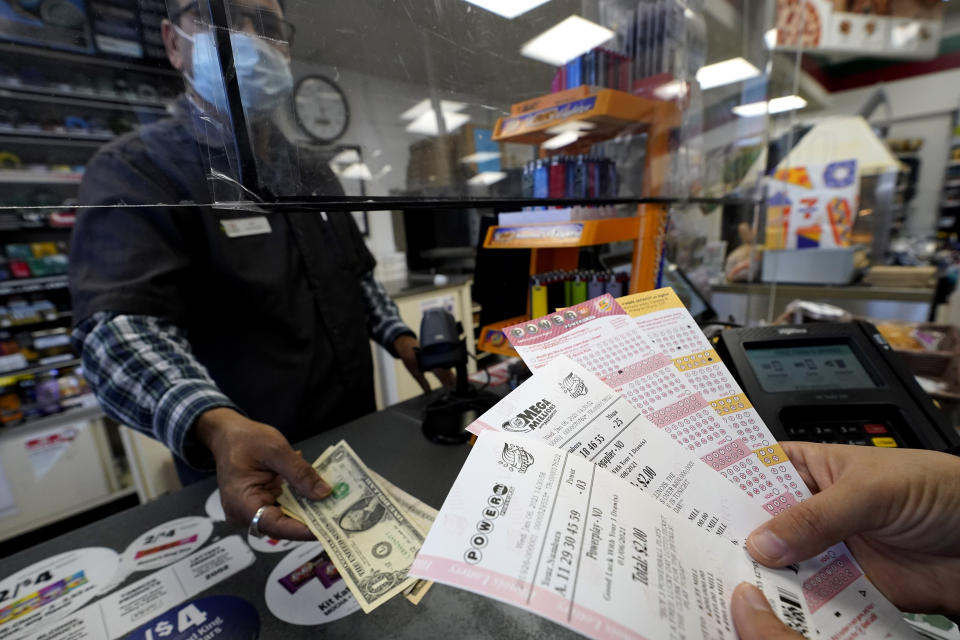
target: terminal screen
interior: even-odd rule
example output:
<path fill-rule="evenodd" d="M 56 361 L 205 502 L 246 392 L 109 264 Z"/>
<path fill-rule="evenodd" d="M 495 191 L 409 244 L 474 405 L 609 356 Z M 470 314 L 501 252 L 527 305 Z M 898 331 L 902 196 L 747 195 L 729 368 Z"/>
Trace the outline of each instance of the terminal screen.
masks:
<path fill-rule="evenodd" d="M 769 348 L 747 348 L 746 353 L 762 388 L 768 392 L 811 391 L 816 390 L 876 388 L 876 384 L 850 346 L 846 344 L 832 344 L 830 345 L 779 347 Z"/>

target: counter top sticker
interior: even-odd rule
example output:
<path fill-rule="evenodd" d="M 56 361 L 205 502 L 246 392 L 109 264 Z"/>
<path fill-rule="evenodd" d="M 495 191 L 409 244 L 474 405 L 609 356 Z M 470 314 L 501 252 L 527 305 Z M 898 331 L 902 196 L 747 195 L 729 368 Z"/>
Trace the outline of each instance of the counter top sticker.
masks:
<path fill-rule="evenodd" d="M 217 638 L 217 640 L 255 640 L 259 636 L 260 618 L 254 606 L 246 600 L 235 596 L 212 596 L 194 600 L 171 609 L 126 636 L 126 640 L 198 640 L 206 638 Z"/>
<path fill-rule="evenodd" d="M 128 546 L 123 555 L 123 566 L 127 572 L 153 570 L 164 567 L 192 553 L 206 542 L 213 530 L 213 522 L 207 518 L 191 516 L 173 520 L 157 526 L 142 534 Z"/>
<path fill-rule="evenodd" d="M 309 543 L 301 546 L 283 558 L 270 574 L 265 589 L 265 601 L 271 613 L 283 621 L 298 625 L 314 625 L 327 623 L 344 617 L 360 609 L 360 605 L 354 598 L 320 543 Z"/>
<path fill-rule="evenodd" d="M 213 491 L 207 499 L 204 506 L 207 516 L 214 521 L 226 521 L 225 513 L 222 506 L 219 489 Z"/>
<path fill-rule="evenodd" d="M 175 630 L 178 638 L 208 639 L 222 637 L 255 638 L 259 622 L 242 613 L 224 616 L 224 605 L 208 608 L 194 600 L 193 607 L 181 605 L 213 586 L 229 579 L 254 563 L 255 557 L 239 536 L 229 536 L 168 567 L 149 574 L 119 590 L 103 597 L 73 614 L 41 629 L 31 628 L 30 640 L 114 640 L 125 636 L 142 640 L 167 640 Z M 240 629 L 249 624 L 253 635 L 223 635 L 230 629 Z M 176 625 L 159 624 L 163 620 L 171 621 L 172 614 L 176 616 Z M 129 635 L 133 630 L 140 628 L 140 635 Z M 20 634 L 16 640 L 27 636 Z"/>
<path fill-rule="evenodd" d="M 277 553 L 289 551 L 301 545 L 304 541 L 278 540 L 267 537 L 257 538 L 248 534 L 247 541 L 250 547 L 254 550 L 261 553 Z M 220 499 L 220 494 L 219 489 L 213 491 L 207 499 L 205 505 L 205 511 L 210 518 L 215 521 L 226 521 L 226 517 Z"/>
<path fill-rule="evenodd" d="M 100 593 L 105 585 L 109 584 L 119 565 L 119 555 L 111 549 L 99 547 L 90 547 L 62 553 L 34 564 L 0 581 L 0 640 L 24 637 L 38 628 L 63 617 L 78 609 Z"/>

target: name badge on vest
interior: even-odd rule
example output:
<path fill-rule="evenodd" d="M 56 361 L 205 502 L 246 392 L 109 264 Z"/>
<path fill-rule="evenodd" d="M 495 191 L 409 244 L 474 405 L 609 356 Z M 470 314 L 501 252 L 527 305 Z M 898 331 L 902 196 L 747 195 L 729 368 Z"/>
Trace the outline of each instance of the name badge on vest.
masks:
<path fill-rule="evenodd" d="M 234 238 L 266 234 L 271 233 L 271 227 L 268 220 L 265 216 L 251 217 L 225 220 L 221 220 L 221 227 L 225 233 L 230 238 Z"/>

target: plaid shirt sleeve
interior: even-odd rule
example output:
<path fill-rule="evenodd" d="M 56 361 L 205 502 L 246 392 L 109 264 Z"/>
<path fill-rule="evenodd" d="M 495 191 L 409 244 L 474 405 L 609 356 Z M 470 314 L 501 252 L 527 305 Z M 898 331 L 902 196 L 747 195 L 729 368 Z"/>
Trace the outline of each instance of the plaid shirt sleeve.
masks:
<path fill-rule="evenodd" d="M 382 285 L 374 279 L 372 272 L 368 272 L 361 280 L 361 287 L 368 318 L 368 333 L 373 340 L 382 346 L 395 357 L 398 357 L 393 348 L 393 342 L 402 335 L 417 335 L 403 323 L 396 304 L 389 296 Z"/>
<path fill-rule="evenodd" d="M 190 429 L 201 414 L 213 408 L 226 407 L 241 411 L 217 387 L 206 370 L 194 357 L 183 330 L 173 324 L 156 317 L 98 312 L 80 323 L 73 331 L 74 345 L 81 355 L 85 375 L 104 410 L 110 417 L 164 443 L 174 453 L 196 468 L 213 468 L 213 458 L 207 449 L 191 435 Z"/>

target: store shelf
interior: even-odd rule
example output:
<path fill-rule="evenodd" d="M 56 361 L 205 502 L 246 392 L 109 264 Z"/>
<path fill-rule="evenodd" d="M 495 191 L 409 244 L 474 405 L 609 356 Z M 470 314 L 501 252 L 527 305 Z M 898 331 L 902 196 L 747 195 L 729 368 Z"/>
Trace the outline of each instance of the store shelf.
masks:
<path fill-rule="evenodd" d="M 514 318 L 483 326 L 480 332 L 480 337 L 477 342 L 476 349 L 479 351 L 513 357 L 519 357 L 519 355 L 509 342 L 502 330 L 505 327 L 528 320 L 528 316 L 519 316 Z"/>
<path fill-rule="evenodd" d="M 155 65 L 149 65 L 131 60 L 117 60 L 104 57 L 99 54 L 90 54 L 51 49 L 17 43 L 0 43 L 0 53 L 5 58 L 14 54 L 63 60 L 69 62 L 91 66 L 108 67 L 130 72 L 169 77 L 175 79 L 179 79 L 179 73 L 164 63 L 159 62 Z"/>
<path fill-rule="evenodd" d="M 76 172 L 40 171 L 20 170 L 0 170 L 0 184 L 80 184 L 84 173 Z"/>
<path fill-rule="evenodd" d="M 0 98 L 8 98 L 24 101 L 40 102 L 44 104 L 57 104 L 67 106 L 76 106 L 95 109 L 133 111 L 141 113 L 148 112 L 162 115 L 166 113 L 166 108 L 164 103 L 158 100 L 77 92 L 24 86 L 0 82 Z"/>
<path fill-rule="evenodd" d="M 0 329 L 6 330 L 11 329 L 17 330 L 49 324 L 72 318 L 72 312 L 70 311 L 58 312 L 55 316 L 40 320 L 22 323 L 12 323 L 4 324 L 0 323 Z"/>
<path fill-rule="evenodd" d="M 953 179 L 944 181 L 944 188 L 960 188 L 960 179 Z"/>
<path fill-rule="evenodd" d="M 103 133 L 88 133 L 81 130 L 66 132 L 12 128 L 2 128 L 0 132 L 0 141 L 7 140 L 11 138 L 25 138 L 31 140 L 41 140 L 59 144 L 65 142 L 101 143 L 113 139 L 116 135 Z"/>
<path fill-rule="evenodd" d="M 483 248 L 536 249 L 582 247 L 624 241 L 632 241 L 637 239 L 640 231 L 641 219 L 637 216 L 621 218 L 614 218 L 562 223 L 512 225 L 495 226 L 488 229 Z"/>
<path fill-rule="evenodd" d="M 7 131 L 0 131 L 0 143 L 7 145 L 50 146 L 62 147 L 82 147 L 89 148 L 95 151 L 103 146 L 103 142 L 94 140 L 67 139 L 63 139 L 44 137 L 33 137 L 28 134 L 23 136 L 18 132 L 11 132 Z"/>
<path fill-rule="evenodd" d="M 19 369 L 7 371 L 0 371 L 0 377 L 9 377 L 25 375 L 33 375 L 46 372 L 55 369 L 73 367 L 81 365 L 82 361 L 78 358 L 72 358 L 61 361 Z"/>
<path fill-rule="evenodd" d="M 69 284 L 67 275 L 58 275 L 45 277 L 14 279 L 15 280 L 0 281 L 0 296 L 50 290 L 67 288 Z"/>
<path fill-rule="evenodd" d="M 105 415 L 101 407 L 97 403 L 92 405 L 67 409 L 58 413 L 31 420 L 7 427 L 2 427 L 3 432 L 9 434 L 24 431 L 46 429 L 54 429 L 75 422 L 98 419 Z M 90 400 L 95 403 L 91 394 L 86 394 L 90 396 Z"/>
<path fill-rule="evenodd" d="M 594 95 L 535 111 L 498 119 L 493 138 L 497 142 L 539 144 L 554 136 L 546 130 L 574 121 L 592 123 L 595 128 L 585 132 L 576 144 L 589 144 L 612 137 L 623 132 L 624 128 L 641 123 L 655 123 L 662 126 L 671 127 L 680 125 L 680 111 L 674 103 L 638 97 L 622 91 L 602 89 Z"/>

